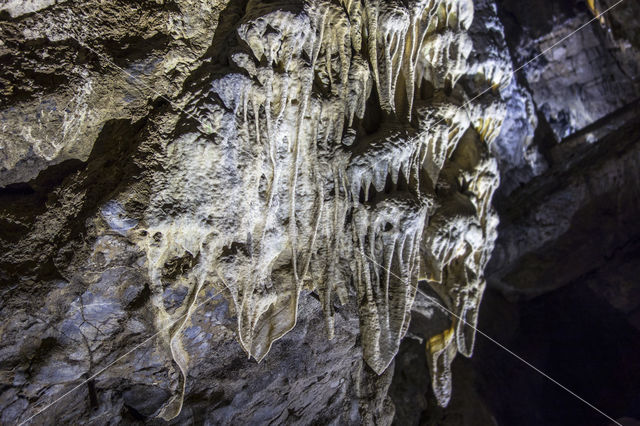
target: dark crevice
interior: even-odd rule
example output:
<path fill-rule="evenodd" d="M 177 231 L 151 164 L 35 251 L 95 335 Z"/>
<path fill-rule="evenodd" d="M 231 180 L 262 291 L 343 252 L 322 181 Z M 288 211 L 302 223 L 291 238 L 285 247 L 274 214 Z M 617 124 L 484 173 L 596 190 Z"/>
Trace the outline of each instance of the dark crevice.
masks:
<path fill-rule="evenodd" d="M 137 422 L 144 422 L 147 418 L 147 417 L 143 415 L 137 410 L 133 407 L 127 404 L 123 404 L 123 408 L 124 407 L 126 411 L 125 418 L 126 420 L 127 415 L 131 417 L 131 419 Z"/>
<path fill-rule="evenodd" d="M 53 191 L 62 185 L 65 179 L 72 177 L 84 168 L 86 164 L 80 160 L 72 159 L 50 167 L 40 172 L 36 178 L 26 183 L 17 183 L 8 185 L 0 190 L 0 241 L 17 241 L 24 236 L 24 232 L 28 232 L 30 226 L 37 216 L 45 212 L 47 202 L 55 197 Z"/>
<path fill-rule="evenodd" d="M 151 291 L 147 282 L 145 284 L 142 290 L 126 307 L 127 310 L 136 310 L 141 308 L 147 304 L 151 297 Z"/>
<path fill-rule="evenodd" d="M 371 95 L 366 103 L 365 113 L 363 118 L 361 121 L 362 130 L 364 135 L 369 135 L 378 131 L 382 124 L 384 118 L 384 114 L 380 106 L 380 100 L 379 100 L 377 91 L 375 88 L 371 91 Z M 355 145 L 357 145 L 357 141 Z"/>

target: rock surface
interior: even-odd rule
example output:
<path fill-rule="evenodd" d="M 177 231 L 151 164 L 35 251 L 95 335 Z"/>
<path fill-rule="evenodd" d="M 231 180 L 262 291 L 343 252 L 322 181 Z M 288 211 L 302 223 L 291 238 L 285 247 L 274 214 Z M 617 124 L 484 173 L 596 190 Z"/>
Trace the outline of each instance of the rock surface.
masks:
<path fill-rule="evenodd" d="M 620 14 L 628 15 L 635 5 L 620 4 L 602 19 L 602 26 L 597 19 L 592 25 L 584 27 L 585 23 L 594 18 L 593 14 L 602 12 L 613 6 L 615 2 L 608 2 L 590 10 L 588 1 L 549 2 L 544 0 L 536 0 L 525 9 L 520 2 L 512 0 L 500 0 L 501 16 L 509 34 L 510 50 L 518 67 L 523 69 L 523 80 L 530 90 L 537 107 L 550 127 L 557 141 L 559 141 L 640 97 L 638 50 L 631 47 L 629 35 L 624 31 L 611 32 L 611 24 L 607 25 L 605 18 L 620 21 Z M 633 20 L 622 20 L 628 25 L 633 25 Z"/>
<path fill-rule="evenodd" d="M 554 148 L 552 153 L 556 159 L 554 166 L 519 190 L 512 193 L 509 199 L 500 205 L 501 213 L 500 238 L 489 267 L 493 282 L 507 292 L 527 297 L 538 295 L 565 285 L 593 269 L 608 264 L 614 256 L 632 247 L 640 232 L 635 219 L 640 211 L 638 200 L 638 164 L 640 152 L 640 128 L 637 123 L 639 108 L 637 103 L 609 118 L 593 125 Z M 559 264 L 558 259 L 565 259 Z"/>
<path fill-rule="evenodd" d="M 473 2 L 461 0 L 430 2 L 250 2 L 213 2 L 200 12 L 197 2 L 82 5 L 3 2 L 2 56 L 9 62 L 3 71 L 2 219 L 3 341 L 5 421 L 28 420 L 69 391 L 71 401 L 48 408 L 59 421 L 100 422 L 102 417 L 156 418 L 178 422 L 210 417 L 221 423 L 337 419 L 341 422 L 390 422 L 394 407 L 385 395 L 392 376 L 391 364 L 409 324 L 419 278 L 425 277 L 435 292 L 420 309 L 439 303 L 473 325 L 484 288 L 483 271 L 492 247 L 497 220 L 489 204 L 499 176 L 488 148 L 504 120 L 504 101 L 496 91 L 471 99 L 483 86 L 508 83 L 509 64 L 481 54 L 471 57 Z M 457 320 L 447 330 L 426 327 L 422 332 L 443 342 L 430 345 L 428 362 L 439 403 L 446 406 L 451 396 L 451 362 L 458 351 L 469 356 L 473 349 L 474 330 Z M 490 41 L 476 51 L 505 48 Z M 88 391 L 88 406 L 78 395 Z"/>
<path fill-rule="evenodd" d="M 597 124 L 592 123 L 637 98 L 635 41 L 624 9 L 605 23 L 614 35 L 593 27 L 525 69 L 524 77 L 512 78 L 513 69 L 591 17 L 588 5 L 569 7 L 546 27 L 509 13 L 512 3 L 486 0 L 384 1 L 380 0 L 172 1 L 0 1 L 0 290 L 3 302 L 0 308 L 0 423 L 299 424 L 389 424 L 393 421 L 459 424 L 472 410 L 488 422 L 493 418 L 481 396 L 469 390 L 458 396 L 452 386 L 465 388 L 473 372 L 452 376 L 456 355 L 472 356 L 487 267 L 497 235 L 498 216 L 491 202 L 502 175 L 501 210 L 505 218 L 491 270 L 492 283 L 511 294 L 535 295 L 567 283 L 591 257 L 579 258 L 554 280 L 539 272 L 543 260 L 521 262 L 557 243 L 555 256 L 580 241 L 570 233 L 598 197 L 611 197 L 620 180 L 629 184 L 618 195 L 625 202 L 634 199 L 637 155 L 634 105 Z M 612 282 L 601 293 L 621 310 L 636 309 L 634 285 Z M 601 229 L 602 237 L 633 228 L 634 209 L 618 228 Z M 623 255 L 616 237 L 603 256 Z M 554 139 L 585 129 L 557 146 Z M 595 219 L 587 214 L 581 224 L 593 227 Z M 634 274 L 631 260 L 619 274 Z M 512 32 L 516 23 L 524 26 L 522 35 Z"/>

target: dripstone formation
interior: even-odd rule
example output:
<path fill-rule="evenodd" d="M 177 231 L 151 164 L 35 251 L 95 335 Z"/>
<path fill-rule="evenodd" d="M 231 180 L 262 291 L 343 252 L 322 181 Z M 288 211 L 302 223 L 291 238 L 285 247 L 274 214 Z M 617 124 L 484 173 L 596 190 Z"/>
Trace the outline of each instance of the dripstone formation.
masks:
<path fill-rule="evenodd" d="M 0 414 L 2 424 L 22 421 L 97 424 L 140 421 L 186 423 L 391 423 L 395 409 L 387 393 L 393 374 L 393 361 L 413 317 L 418 319 L 427 358 L 427 376 L 439 405 L 447 406 L 452 394 L 451 364 L 456 355 L 472 356 L 479 307 L 485 286 L 484 270 L 493 249 L 498 220 L 491 203 L 500 175 L 492 146 L 513 110 L 534 130 L 537 124 L 530 97 L 512 77 L 512 61 L 494 2 L 469 0 L 101 1 L 2 0 L 0 6 L 0 276 L 2 296 L 0 335 Z M 35 418 L 30 418 L 80 384 L 76 389 Z"/>

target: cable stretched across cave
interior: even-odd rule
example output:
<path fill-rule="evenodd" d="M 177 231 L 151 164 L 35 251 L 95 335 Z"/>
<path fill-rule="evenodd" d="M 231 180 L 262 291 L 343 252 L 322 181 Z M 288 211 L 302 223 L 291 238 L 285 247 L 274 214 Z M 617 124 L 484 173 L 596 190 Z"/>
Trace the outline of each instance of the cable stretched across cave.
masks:
<path fill-rule="evenodd" d="M 530 363 L 520 356 L 509 349 L 487 334 L 480 330 L 473 324 L 468 322 L 436 300 L 425 293 L 419 287 L 416 291 L 429 299 L 429 304 L 432 304 L 445 311 L 462 324 L 473 329 L 473 331 L 481 335 L 506 352 L 545 378 L 573 396 L 618 426 L 622 426 L 622 424 L 559 382 Z M 439 340 L 446 342 L 441 346 L 446 347 L 451 341 L 451 333 L 444 332 L 445 336 Z M 429 357 L 434 355 L 429 341 L 426 348 Z M 436 356 L 442 356 L 444 352 L 442 347 L 437 352 Z M 389 274 L 394 274 L 391 270 L 386 270 Z M 371 262 L 376 263 L 374 259 L 368 258 Z M 384 268 L 384 266 L 378 264 L 379 267 Z M 441 392 L 437 388 L 435 392 Z M 450 380 L 447 382 L 450 387 Z"/>
<path fill-rule="evenodd" d="M 474 323 L 483 287 L 482 272 L 491 248 L 496 221 L 489 204 L 498 176 L 486 147 L 498 133 L 504 109 L 498 96 L 483 97 L 518 71 L 487 74 L 489 88 L 472 97 L 454 84 L 468 71 L 469 40 L 464 36 L 473 15 L 465 2 L 440 2 L 431 9 L 422 1 L 405 10 L 399 3 L 346 2 L 346 11 L 326 1 L 272 7 L 251 1 L 242 20 L 235 28 L 236 43 L 226 59 L 230 66 L 217 68 L 201 80 L 207 83 L 184 92 L 175 138 L 161 148 L 160 171 L 153 176 L 153 193 L 142 226 L 144 232 L 131 237 L 146 254 L 158 329 L 177 318 L 188 320 L 200 290 L 208 284 L 228 293 L 238 320 L 239 341 L 246 351 L 260 361 L 274 342 L 295 326 L 300 290 L 307 285 L 320 293 L 330 336 L 333 329 L 333 294 L 343 301 L 350 297 L 347 282 L 356 278 L 365 360 L 379 374 L 388 367 L 408 326 L 415 286 L 406 283 L 417 281 L 422 257 L 430 281 L 442 283 L 445 274 L 461 281 L 440 287 L 464 321 Z M 188 361 L 178 328 L 165 342 L 182 374 L 183 387 L 160 414 L 168 419 L 180 414 Z M 164 289 L 186 286 L 190 289 L 182 307 L 170 313 L 162 297 Z M 474 337 L 463 327 L 457 334 L 457 350 L 470 356 Z M 435 377 L 445 375 L 447 367 L 434 363 Z M 449 400 L 445 387 L 438 395 L 442 405 Z M 239 188 L 236 194 L 225 193 L 228 187 Z"/>

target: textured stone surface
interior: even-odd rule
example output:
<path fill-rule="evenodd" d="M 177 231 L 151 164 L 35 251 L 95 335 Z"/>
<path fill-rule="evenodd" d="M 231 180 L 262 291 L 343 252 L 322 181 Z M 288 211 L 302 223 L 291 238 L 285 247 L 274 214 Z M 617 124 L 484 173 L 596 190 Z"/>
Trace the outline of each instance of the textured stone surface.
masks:
<path fill-rule="evenodd" d="M 572 230 L 593 227 L 600 215 L 595 199 L 610 199 L 619 180 L 627 184 L 617 200 L 635 200 L 636 131 L 633 107 L 556 145 L 555 138 L 587 126 L 638 95 L 633 80 L 635 49 L 625 9 L 606 22 L 614 36 L 592 29 L 530 67 L 516 80 L 510 76 L 519 63 L 591 17 L 588 6 L 564 8 L 555 22 L 524 22 L 524 34 L 513 33 L 514 21 L 504 17 L 511 3 L 485 0 L 387 1 L 217 1 L 65 2 L 0 0 L 0 283 L 3 303 L 0 307 L 0 421 L 44 423 L 257 424 L 339 424 L 442 423 L 494 422 L 483 397 L 468 386 L 474 375 L 467 362 L 457 379 L 452 366 L 457 355 L 472 356 L 486 268 L 493 249 L 499 220 L 491 201 L 502 175 L 501 208 L 505 219 L 491 281 L 509 294 L 537 294 L 562 285 L 594 257 L 582 256 L 549 279 L 539 269 L 550 246 L 563 255 L 585 236 Z M 634 284 L 612 279 L 606 286 L 594 271 L 593 290 L 629 316 L 637 309 Z M 604 251 L 621 259 L 620 277 L 630 277 L 635 270 L 616 236 Z M 601 239 L 634 227 L 619 208 L 625 223 L 599 230 Z M 520 262 L 538 254 L 543 260 Z"/>
<path fill-rule="evenodd" d="M 500 206 L 501 216 L 500 238 L 489 267 L 493 283 L 509 292 L 526 296 L 534 296 L 567 284 L 593 269 L 606 264 L 619 252 L 632 245 L 640 231 L 635 219 L 639 211 L 638 198 L 638 172 L 640 129 L 637 123 L 638 103 L 566 140 L 552 151 L 556 164 L 517 192 Z M 559 264 L 557 259 L 565 259 Z"/>
<path fill-rule="evenodd" d="M 499 34 L 495 8 L 485 6 L 471 31 L 475 7 L 470 0 L 426 2 L 249 2 L 111 3 L 2 3 L 2 115 L 2 279 L 4 283 L 3 330 L 6 421 L 25 420 L 87 377 L 91 379 L 50 410 L 58 421 L 100 422 L 102 418 L 187 421 L 214 417 L 218 423 L 321 421 L 389 423 L 395 409 L 386 394 L 394 371 L 390 365 L 408 328 L 419 278 L 427 278 L 433 297 L 415 305 L 422 312 L 439 303 L 474 325 L 484 286 L 484 269 L 493 245 L 497 220 L 490 204 L 499 176 L 488 147 L 498 134 L 506 112 L 498 86 L 509 83 L 510 61 L 496 59 L 507 47 L 492 40 L 472 43 L 486 19 Z M 447 330 L 424 327 L 434 391 L 441 406 L 451 398 L 451 363 L 457 352 L 471 355 L 475 331 L 457 320 Z M 489 84 L 495 90 L 472 100 Z"/>
<path fill-rule="evenodd" d="M 510 35 L 509 42 L 516 63 L 523 67 L 524 77 L 537 106 L 550 126 L 557 140 L 564 138 L 634 100 L 640 96 L 638 57 L 637 49 L 630 48 L 629 30 L 616 32 L 614 37 L 609 30 L 610 26 L 595 24 L 579 30 L 593 15 L 585 1 L 548 2 L 544 0 L 536 0 L 523 9 L 521 2 L 509 0 L 499 1 L 503 20 Z M 614 9 L 606 18 L 628 15 L 637 6 L 624 4 Z M 616 3 L 612 1 L 597 7 L 597 11 L 601 12 Z M 633 20 L 628 18 L 626 25 L 633 26 Z M 557 43 L 557 48 L 546 50 Z"/>
<path fill-rule="evenodd" d="M 226 2 L 203 3 L 187 1 L 175 2 L 171 8 L 154 2 L 66 2 L 57 6 L 54 1 L 34 1 L 25 2 L 5 1 L 0 3 L 0 13 L 5 12 L 9 15 L 0 29 L 0 55 L 3 59 L 0 119 L 3 144 L 0 156 L 0 185 L 29 181 L 48 166 L 72 159 L 86 160 L 105 123 L 117 119 L 136 121 L 150 113 L 149 99 L 164 97 L 174 97 L 191 71 L 200 63 L 199 59 L 210 44 L 211 29 L 217 26 L 220 11 Z"/>

